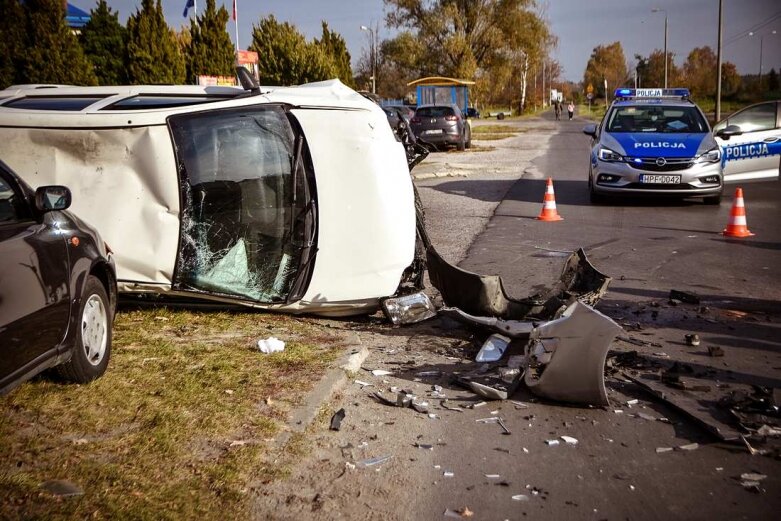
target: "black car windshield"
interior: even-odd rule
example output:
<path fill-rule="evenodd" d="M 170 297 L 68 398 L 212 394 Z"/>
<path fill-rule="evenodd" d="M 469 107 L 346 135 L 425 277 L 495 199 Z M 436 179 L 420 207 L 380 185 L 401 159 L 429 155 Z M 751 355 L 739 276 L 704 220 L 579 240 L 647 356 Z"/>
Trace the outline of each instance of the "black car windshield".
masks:
<path fill-rule="evenodd" d="M 312 195 L 314 187 L 302 157 L 308 155 L 302 135 L 297 135 L 284 110 L 279 105 L 205 112 L 171 117 L 170 122 L 179 161 L 183 196 L 181 240 L 174 283 L 178 288 L 227 295 L 262 302 L 275 302 L 287 300 L 297 280 L 297 275 L 306 256 L 311 236 L 303 222 L 313 208 Z"/>
<path fill-rule="evenodd" d="M 422 107 L 417 109 L 416 116 L 425 117 L 440 117 L 453 116 L 454 112 L 453 108 L 449 107 Z"/>
<path fill-rule="evenodd" d="M 694 106 L 635 105 L 614 107 L 609 116 L 607 124 L 607 131 L 611 133 L 635 133 L 652 132 L 675 133 L 703 133 L 708 132 L 708 126 L 700 111 Z"/>

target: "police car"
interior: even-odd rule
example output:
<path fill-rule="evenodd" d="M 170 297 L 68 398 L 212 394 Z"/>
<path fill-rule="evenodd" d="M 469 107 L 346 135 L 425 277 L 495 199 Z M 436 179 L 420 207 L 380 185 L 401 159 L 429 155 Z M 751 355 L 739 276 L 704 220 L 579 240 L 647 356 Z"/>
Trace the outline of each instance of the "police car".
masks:
<path fill-rule="evenodd" d="M 599 202 L 607 196 L 626 195 L 647 195 L 681 197 L 702 197 L 707 204 L 719 204 L 723 190 L 722 167 L 722 151 L 712 134 L 707 120 L 698 106 L 690 100 L 688 89 L 635 89 L 621 88 L 615 90 L 615 99 L 600 124 L 587 125 L 582 131 L 593 138 L 588 183 L 592 202 Z"/>
<path fill-rule="evenodd" d="M 771 179 L 778 180 L 781 166 L 781 101 L 775 100 L 751 105 L 729 116 L 713 126 L 716 139 L 722 149 L 722 157 L 723 173 L 725 182 Z"/>

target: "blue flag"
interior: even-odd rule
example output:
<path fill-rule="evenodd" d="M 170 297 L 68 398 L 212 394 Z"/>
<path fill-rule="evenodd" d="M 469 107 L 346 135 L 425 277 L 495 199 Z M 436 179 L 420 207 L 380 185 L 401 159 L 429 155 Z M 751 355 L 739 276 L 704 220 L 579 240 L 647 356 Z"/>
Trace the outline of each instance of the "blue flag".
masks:
<path fill-rule="evenodd" d="M 187 17 L 188 13 L 188 9 L 195 6 L 195 0 L 187 0 L 183 13 L 183 17 Z"/>

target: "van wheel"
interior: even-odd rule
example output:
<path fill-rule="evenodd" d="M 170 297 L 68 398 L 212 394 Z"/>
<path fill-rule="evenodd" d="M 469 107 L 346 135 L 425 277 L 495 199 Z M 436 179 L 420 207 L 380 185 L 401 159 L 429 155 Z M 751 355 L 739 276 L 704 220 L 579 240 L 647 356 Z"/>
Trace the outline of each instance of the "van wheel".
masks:
<path fill-rule="evenodd" d="M 99 279 L 91 275 L 87 279 L 81 301 L 78 317 L 76 339 L 71 359 L 58 367 L 59 374 L 66 380 L 76 383 L 87 383 L 101 376 L 106 370 L 110 356 L 112 340 L 112 312 L 106 291 Z"/>
<path fill-rule="evenodd" d="M 462 134 L 457 144 L 457 149 L 460 151 L 464 151 L 466 147 L 465 140 L 465 136 Z"/>
<path fill-rule="evenodd" d="M 466 149 L 470 149 L 472 145 L 471 138 L 471 129 L 469 129 L 467 130 L 468 134 L 466 141 L 465 146 Z"/>

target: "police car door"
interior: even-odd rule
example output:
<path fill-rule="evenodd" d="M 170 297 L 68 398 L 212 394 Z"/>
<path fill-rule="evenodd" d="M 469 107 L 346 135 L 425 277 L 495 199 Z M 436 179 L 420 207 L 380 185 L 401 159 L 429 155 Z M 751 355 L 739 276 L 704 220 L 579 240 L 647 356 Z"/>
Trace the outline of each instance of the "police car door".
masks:
<path fill-rule="evenodd" d="M 781 124 L 777 101 L 773 101 L 755 105 L 738 112 L 717 124 L 714 128 L 716 139 L 722 151 L 724 182 L 735 182 L 753 179 L 778 179 L 781 160 Z M 739 127 L 738 134 L 728 135 L 738 130 L 731 126 Z"/>

